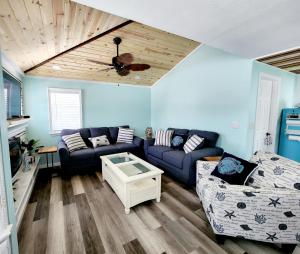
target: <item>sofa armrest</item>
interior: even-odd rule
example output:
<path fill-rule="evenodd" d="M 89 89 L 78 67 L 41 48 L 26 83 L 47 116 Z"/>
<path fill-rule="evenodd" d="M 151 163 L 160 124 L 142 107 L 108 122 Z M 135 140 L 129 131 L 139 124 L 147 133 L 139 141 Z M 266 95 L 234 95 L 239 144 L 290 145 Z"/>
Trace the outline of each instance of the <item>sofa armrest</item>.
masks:
<path fill-rule="evenodd" d="M 300 192 L 296 190 L 277 188 L 257 188 L 241 185 L 231 185 L 223 183 L 221 179 L 213 176 L 204 176 L 200 174 L 197 183 L 197 192 L 202 201 L 203 207 L 214 231 L 217 234 L 223 234 L 235 237 L 238 235 L 255 240 L 271 242 L 297 243 L 297 235 L 300 231 L 300 220 L 297 216 L 299 209 Z M 276 233 L 276 238 L 271 239 L 268 236 L 278 232 L 278 226 L 280 230 L 284 230 L 285 234 Z M 239 223 L 231 223 L 234 221 Z"/>
<path fill-rule="evenodd" d="M 193 151 L 185 155 L 184 160 L 184 167 L 188 167 L 195 166 L 197 160 L 201 160 L 203 157 L 216 156 L 221 156 L 223 153 L 223 149 L 218 147 L 207 147 L 194 151 Z"/>
<path fill-rule="evenodd" d="M 196 161 L 208 156 L 219 156 L 223 154 L 223 149 L 218 147 L 207 147 L 194 151 L 193 151 L 185 155 L 183 162 L 184 175 L 190 181 L 186 184 L 189 185 L 195 185 L 196 179 Z"/>
<path fill-rule="evenodd" d="M 197 174 L 201 174 L 206 176 L 211 174 L 212 172 L 218 164 L 220 162 L 216 161 L 207 161 L 197 160 L 196 164 Z"/>
<path fill-rule="evenodd" d="M 147 155 L 149 146 L 153 146 L 155 142 L 155 139 L 153 138 L 151 139 L 145 139 L 144 142 L 144 149 L 145 155 Z"/>
<path fill-rule="evenodd" d="M 62 141 L 60 141 L 57 146 L 58 151 L 61 163 L 63 163 L 69 160 L 69 157 L 70 153 L 68 148 L 64 142 Z"/>
<path fill-rule="evenodd" d="M 143 139 L 137 136 L 134 136 L 133 140 L 133 144 L 134 144 L 139 147 L 142 148 L 143 146 Z"/>

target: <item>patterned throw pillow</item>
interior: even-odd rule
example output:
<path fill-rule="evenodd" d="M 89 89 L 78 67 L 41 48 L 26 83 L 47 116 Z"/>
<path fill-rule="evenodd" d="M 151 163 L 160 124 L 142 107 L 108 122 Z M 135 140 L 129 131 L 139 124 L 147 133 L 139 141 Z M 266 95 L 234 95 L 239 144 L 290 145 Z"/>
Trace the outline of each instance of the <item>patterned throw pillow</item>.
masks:
<path fill-rule="evenodd" d="M 201 145 L 205 144 L 204 143 L 204 138 L 202 138 L 197 135 L 192 135 L 187 141 L 184 146 L 183 148 L 186 154 L 189 153 L 193 151 Z"/>
<path fill-rule="evenodd" d="M 76 133 L 74 134 L 62 136 L 62 139 L 66 144 L 70 152 L 71 152 L 82 149 L 86 149 L 87 147 L 80 134 L 81 133 Z"/>
<path fill-rule="evenodd" d="M 121 128 L 120 126 L 117 139 L 117 143 L 132 143 L 133 141 L 133 137 L 134 131 L 133 129 L 125 128 Z"/>
<path fill-rule="evenodd" d="M 171 138 L 173 134 L 173 130 L 161 130 L 161 129 L 156 131 L 155 141 L 154 145 L 157 146 L 166 146 L 170 147 L 171 145 Z"/>
<path fill-rule="evenodd" d="M 94 148 L 101 146 L 111 145 L 110 144 L 110 143 L 106 135 L 101 135 L 103 136 L 93 137 L 88 139 L 91 141 L 91 142 Z"/>
<path fill-rule="evenodd" d="M 214 170 L 211 174 L 212 175 L 222 179 L 223 180 L 230 184 L 241 185 L 245 184 L 246 183 L 248 178 L 256 168 L 258 166 L 256 163 L 252 163 L 247 161 L 228 153 L 224 152 L 222 158 Z"/>
<path fill-rule="evenodd" d="M 183 146 L 184 144 L 187 140 L 188 136 L 186 135 L 174 134 L 171 143 L 171 147 L 175 149 L 182 150 L 183 150 Z"/>

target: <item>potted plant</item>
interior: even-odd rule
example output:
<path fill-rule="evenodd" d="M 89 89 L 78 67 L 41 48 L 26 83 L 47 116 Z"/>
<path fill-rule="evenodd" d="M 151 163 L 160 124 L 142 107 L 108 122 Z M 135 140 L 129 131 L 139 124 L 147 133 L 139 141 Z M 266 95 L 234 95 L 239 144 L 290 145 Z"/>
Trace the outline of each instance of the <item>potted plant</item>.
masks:
<path fill-rule="evenodd" d="M 30 156 L 32 155 L 32 151 L 35 149 L 37 144 L 38 144 L 39 140 L 37 140 L 31 139 L 27 144 L 23 142 L 22 141 L 22 146 L 26 148 L 27 148 L 28 154 Z"/>

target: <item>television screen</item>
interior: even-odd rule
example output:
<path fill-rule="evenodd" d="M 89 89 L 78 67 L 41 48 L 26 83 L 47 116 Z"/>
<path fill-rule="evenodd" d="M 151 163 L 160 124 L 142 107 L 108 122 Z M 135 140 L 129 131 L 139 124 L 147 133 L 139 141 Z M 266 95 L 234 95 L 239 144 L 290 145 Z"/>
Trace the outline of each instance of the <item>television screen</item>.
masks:
<path fill-rule="evenodd" d="M 3 74 L 4 88 L 5 108 L 6 106 L 7 119 L 10 119 L 16 117 L 20 117 L 21 115 L 21 82 L 10 75 L 6 72 L 4 70 Z"/>
<path fill-rule="evenodd" d="M 21 143 L 20 138 L 12 138 L 10 139 L 9 140 L 9 147 L 10 157 L 11 169 L 12 177 L 16 174 L 22 163 L 22 156 Z"/>

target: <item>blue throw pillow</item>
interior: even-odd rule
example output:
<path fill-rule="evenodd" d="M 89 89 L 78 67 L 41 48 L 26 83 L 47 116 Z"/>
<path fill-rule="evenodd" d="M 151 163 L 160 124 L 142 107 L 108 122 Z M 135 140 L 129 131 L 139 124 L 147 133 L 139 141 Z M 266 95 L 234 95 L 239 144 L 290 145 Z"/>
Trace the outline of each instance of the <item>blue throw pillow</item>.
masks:
<path fill-rule="evenodd" d="M 175 134 L 173 137 L 171 142 L 171 146 L 172 148 L 182 150 L 183 148 L 183 146 L 187 139 L 187 135 L 179 135 Z"/>
<path fill-rule="evenodd" d="M 241 185 L 245 184 L 245 183 L 254 170 L 258 165 L 254 163 L 249 162 L 233 155 L 228 153 L 224 153 L 221 160 L 220 161 L 214 170 L 214 171 L 210 174 L 220 178 L 230 184 Z"/>

